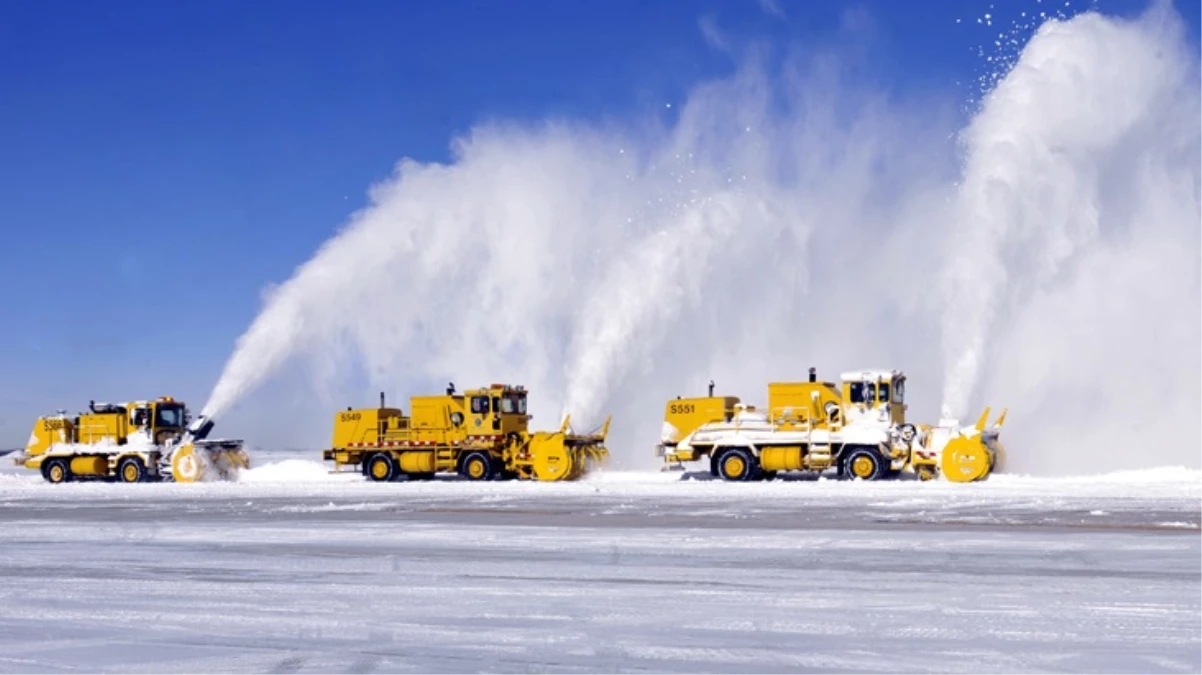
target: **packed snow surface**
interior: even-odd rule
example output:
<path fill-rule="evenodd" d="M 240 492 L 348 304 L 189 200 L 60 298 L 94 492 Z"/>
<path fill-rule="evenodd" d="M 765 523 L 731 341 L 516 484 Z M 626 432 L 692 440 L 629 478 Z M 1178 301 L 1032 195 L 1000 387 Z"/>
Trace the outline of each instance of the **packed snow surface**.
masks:
<path fill-rule="evenodd" d="M 4 469 L 0 481 L 0 672 L 594 672 L 598 671 L 709 672 L 857 671 L 862 672 L 1198 672 L 1202 665 L 1202 551 L 1199 532 L 1202 472 L 1170 468 L 1063 479 L 997 475 L 980 484 L 902 481 L 872 483 L 803 479 L 737 485 L 677 474 L 602 472 L 578 483 L 473 483 L 456 479 L 374 484 L 355 474 L 334 474 L 308 457 L 260 453 L 238 482 L 205 484 L 46 484 L 33 473 Z"/>

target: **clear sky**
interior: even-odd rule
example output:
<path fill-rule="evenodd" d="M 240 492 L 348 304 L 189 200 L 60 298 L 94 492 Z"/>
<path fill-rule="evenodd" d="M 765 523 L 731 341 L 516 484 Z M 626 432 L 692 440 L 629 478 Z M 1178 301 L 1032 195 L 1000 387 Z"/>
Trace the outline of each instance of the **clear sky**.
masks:
<path fill-rule="evenodd" d="M 251 3 L 207 0 L 88 2 L 45 1 L 0 4 L 0 282 L 0 448 L 21 445 L 36 414 L 83 407 L 88 399 L 108 400 L 172 394 L 202 405 L 236 339 L 258 312 L 263 287 L 282 281 L 367 200 L 365 191 L 403 157 L 446 162 L 452 136 L 488 119 L 617 118 L 677 101 L 697 81 L 731 72 L 738 52 L 753 40 L 778 47 L 819 44 L 856 33 L 866 46 L 862 76 L 891 91 L 929 90 L 968 100 L 984 64 L 978 52 L 1023 8 L 1063 9 L 1063 2 L 1024 0 L 1020 3 L 876 0 L 850 3 L 774 0 L 437 2 L 269 0 Z M 1147 5 L 1139 0 L 1099 0 L 1091 5 L 1111 14 L 1134 15 Z M 1197 42 L 1199 3 L 1177 2 Z M 977 22 L 990 12 L 994 26 Z"/>

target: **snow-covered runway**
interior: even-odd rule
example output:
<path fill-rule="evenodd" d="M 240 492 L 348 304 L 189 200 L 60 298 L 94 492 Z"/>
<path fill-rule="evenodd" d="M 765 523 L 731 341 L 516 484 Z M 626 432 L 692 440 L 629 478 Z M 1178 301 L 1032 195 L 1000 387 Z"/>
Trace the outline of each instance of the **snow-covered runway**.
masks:
<path fill-rule="evenodd" d="M 285 459 L 252 471 L 239 483 L 191 485 L 44 484 L 31 473 L 0 472 L 0 672 L 238 672 L 841 671 L 1115 671 L 1198 672 L 1202 667 L 1202 550 L 1199 530 L 1202 478 L 1197 471 L 1161 470 L 1083 479 L 1039 479 L 995 475 L 985 484 L 863 483 L 803 480 L 739 485 L 660 474 L 603 474 L 575 484 L 433 482 L 369 484 L 354 476 L 330 476 L 315 462 Z"/>

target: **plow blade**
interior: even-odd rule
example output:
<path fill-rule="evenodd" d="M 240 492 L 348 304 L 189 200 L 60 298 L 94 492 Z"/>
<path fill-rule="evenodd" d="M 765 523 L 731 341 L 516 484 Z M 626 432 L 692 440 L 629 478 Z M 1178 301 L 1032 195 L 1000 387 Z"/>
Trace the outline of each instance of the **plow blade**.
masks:
<path fill-rule="evenodd" d="M 955 429 L 952 436 L 942 450 L 941 467 L 943 475 L 951 482 L 971 482 L 984 479 L 992 472 L 1000 470 L 1004 461 L 1004 449 L 999 440 L 1000 430 L 1006 416 L 1004 411 L 992 427 L 987 427 L 990 409 L 986 408 L 975 426 Z"/>
<path fill-rule="evenodd" d="M 249 457 L 241 443 L 236 441 L 191 442 L 175 450 L 171 456 L 171 476 L 175 482 L 188 483 L 207 481 L 229 481 L 234 480 L 239 469 L 248 469 L 250 465 Z"/>

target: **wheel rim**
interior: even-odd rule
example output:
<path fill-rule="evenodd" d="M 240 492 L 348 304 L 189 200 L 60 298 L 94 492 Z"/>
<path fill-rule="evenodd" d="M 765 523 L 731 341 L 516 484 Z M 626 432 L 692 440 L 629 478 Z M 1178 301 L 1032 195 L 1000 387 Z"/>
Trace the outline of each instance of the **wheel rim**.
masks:
<path fill-rule="evenodd" d="M 468 472 L 469 476 L 475 479 L 481 479 L 485 474 L 486 468 L 483 461 L 477 458 L 474 458 L 468 462 Z"/>
<path fill-rule="evenodd" d="M 862 478 L 869 478 L 873 473 L 875 468 L 875 464 L 871 458 L 865 455 L 859 455 L 852 462 L 852 469 L 853 475 Z"/>
<path fill-rule="evenodd" d="M 137 466 L 132 463 L 130 463 L 125 466 L 123 473 L 126 482 L 136 482 L 138 478 L 139 472 Z"/>
<path fill-rule="evenodd" d="M 373 462 L 371 471 L 374 478 L 382 480 L 388 476 L 389 472 L 389 466 L 386 459 L 377 459 Z"/>
<path fill-rule="evenodd" d="M 736 455 L 737 456 L 730 456 L 724 460 L 724 469 L 726 474 L 731 477 L 741 477 L 745 470 L 745 463 L 742 458 Z"/>
<path fill-rule="evenodd" d="M 64 475 L 64 471 L 61 465 L 56 464 L 50 468 L 49 475 L 52 482 L 62 482 Z"/>

